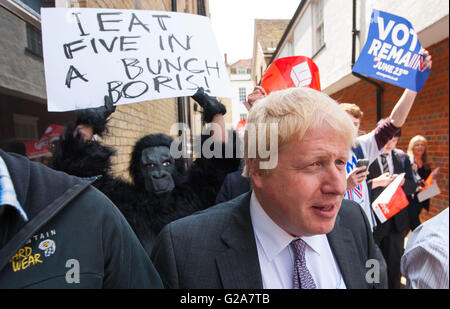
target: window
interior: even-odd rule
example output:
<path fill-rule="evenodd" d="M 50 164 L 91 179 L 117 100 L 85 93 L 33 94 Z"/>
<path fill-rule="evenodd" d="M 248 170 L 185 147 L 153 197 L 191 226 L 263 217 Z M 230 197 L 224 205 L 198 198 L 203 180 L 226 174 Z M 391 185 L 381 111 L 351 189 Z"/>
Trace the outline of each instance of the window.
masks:
<path fill-rule="evenodd" d="M 42 44 L 42 40 L 41 33 L 38 29 L 34 27 L 29 24 L 26 25 L 27 37 L 27 45 L 26 50 L 34 55 L 39 57 L 41 58 L 43 57 Z"/>
<path fill-rule="evenodd" d="M 37 123 L 38 118 L 26 115 L 14 114 L 13 117 L 15 136 L 16 139 L 23 141 L 29 141 L 38 140 L 38 136 Z"/>
<path fill-rule="evenodd" d="M 247 88 L 239 88 L 239 101 L 242 102 L 247 100 L 246 89 Z"/>
<path fill-rule="evenodd" d="M 240 113 L 240 121 L 241 121 L 247 118 L 247 114 L 246 113 L 242 113 L 241 115 Z"/>
<path fill-rule="evenodd" d="M 313 32 L 314 30 L 313 38 L 314 36 L 314 41 L 313 54 L 314 54 L 320 50 L 325 44 L 324 39 L 324 4 L 326 0 L 316 0 L 314 3 L 314 10 L 313 8 L 314 13 L 313 20 L 314 25 Z"/>
<path fill-rule="evenodd" d="M 26 10 L 31 11 L 40 16 L 40 8 L 45 7 L 55 7 L 55 0 L 15 0 L 13 1 L 25 8 Z"/>
<path fill-rule="evenodd" d="M 236 74 L 247 74 L 247 68 L 245 67 L 237 67 L 236 70 Z"/>
<path fill-rule="evenodd" d="M 205 5 L 205 4 L 204 0 L 197 0 L 197 7 L 198 15 L 206 16 Z"/>

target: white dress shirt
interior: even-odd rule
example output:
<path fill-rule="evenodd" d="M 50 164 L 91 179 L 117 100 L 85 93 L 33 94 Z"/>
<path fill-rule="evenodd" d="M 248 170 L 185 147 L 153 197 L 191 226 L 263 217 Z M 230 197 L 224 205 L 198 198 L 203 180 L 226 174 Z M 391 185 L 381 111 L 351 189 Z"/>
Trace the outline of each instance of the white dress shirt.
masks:
<path fill-rule="evenodd" d="M 250 211 L 252 223 L 255 235 L 264 289 L 293 289 L 293 283 L 294 253 L 290 246 L 291 241 L 297 238 L 287 233 L 274 222 L 266 213 L 261 206 L 254 193 L 252 192 L 250 204 Z M 326 289 L 346 289 L 344 281 L 325 234 L 308 237 L 301 237 L 307 244 L 305 252 L 306 263 L 307 267 L 313 278 L 317 288 Z"/>
<path fill-rule="evenodd" d="M 447 207 L 446 209 L 434 217 L 425 222 L 415 229 L 409 237 L 406 248 L 401 260 L 401 271 L 403 275 L 407 280 L 407 288 L 432 289 L 449 289 L 449 211 Z"/>

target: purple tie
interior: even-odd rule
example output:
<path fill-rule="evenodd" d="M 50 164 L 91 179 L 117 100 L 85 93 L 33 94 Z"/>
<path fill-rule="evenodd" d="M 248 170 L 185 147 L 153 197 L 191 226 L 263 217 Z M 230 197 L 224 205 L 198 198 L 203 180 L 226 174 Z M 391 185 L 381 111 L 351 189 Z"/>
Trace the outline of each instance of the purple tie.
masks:
<path fill-rule="evenodd" d="M 293 279 L 293 289 L 315 289 L 317 288 L 313 279 L 306 265 L 305 252 L 306 243 L 301 239 L 296 239 L 291 242 L 291 246 L 294 252 L 295 257 Z"/>

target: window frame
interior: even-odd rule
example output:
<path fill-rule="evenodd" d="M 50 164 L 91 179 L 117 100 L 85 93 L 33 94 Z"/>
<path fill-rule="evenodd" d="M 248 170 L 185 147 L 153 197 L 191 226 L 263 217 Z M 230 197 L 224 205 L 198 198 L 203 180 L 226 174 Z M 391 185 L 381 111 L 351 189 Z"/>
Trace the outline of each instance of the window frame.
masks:
<path fill-rule="evenodd" d="M 42 38 L 41 31 L 32 25 L 27 23 L 26 25 L 27 45 L 25 48 L 26 51 L 30 53 L 39 58 L 43 59 Z"/>
<path fill-rule="evenodd" d="M 13 114 L 14 134 L 16 139 L 22 141 L 32 141 L 37 140 L 39 139 L 38 132 L 38 122 L 39 118 L 37 117 L 27 115 L 23 114 Z M 17 126 L 28 126 L 32 127 L 32 134 L 28 136 L 19 136 L 18 133 Z"/>
<path fill-rule="evenodd" d="M 247 99 L 247 89 L 244 87 L 239 87 L 238 89 L 239 101 L 242 102 L 246 101 Z"/>
<path fill-rule="evenodd" d="M 312 54 L 314 55 L 318 53 L 325 45 L 324 15 L 325 1 L 327 0 L 314 0 L 313 3 L 312 17 L 313 21 L 313 25 L 312 29 L 313 33 L 313 49 Z"/>

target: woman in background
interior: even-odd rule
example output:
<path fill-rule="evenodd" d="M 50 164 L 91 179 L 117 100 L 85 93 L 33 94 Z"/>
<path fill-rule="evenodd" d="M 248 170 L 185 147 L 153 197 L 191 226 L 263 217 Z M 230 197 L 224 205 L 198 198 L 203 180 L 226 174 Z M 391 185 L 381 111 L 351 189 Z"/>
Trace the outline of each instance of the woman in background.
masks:
<path fill-rule="evenodd" d="M 431 172 L 431 167 L 427 160 L 427 142 L 426 138 L 420 135 L 415 135 L 410 141 L 408 147 L 407 153 L 411 162 L 413 171 L 415 174 L 418 186 L 416 191 L 419 192 L 423 189 L 424 185 L 424 181 L 427 179 Z M 419 214 L 424 207 L 428 212 L 430 200 L 428 199 L 420 203 L 417 199 L 417 195 L 415 195 L 414 199 L 408 208 L 410 217 L 411 226 L 411 230 L 414 230 L 420 223 Z"/>

